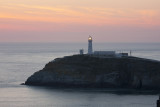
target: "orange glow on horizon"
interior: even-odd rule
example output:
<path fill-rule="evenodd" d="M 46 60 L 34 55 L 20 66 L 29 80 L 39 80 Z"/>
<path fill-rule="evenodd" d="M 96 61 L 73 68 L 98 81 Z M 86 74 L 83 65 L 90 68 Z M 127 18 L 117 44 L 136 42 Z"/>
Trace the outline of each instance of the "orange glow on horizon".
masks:
<path fill-rule="evenodd" d="M 129 30 L 136 29 L 134 28 L 141 29 L 147 29 L 151 30 L 156 29 L 158 33 L 160 26 L 160 9 L 159 5 L 160 1 L 154 0 L 129 0 L 131 1 L 125 0 L 100 0 L 102 1 L 96 0 L 89 0 L 81 1 L 69 0 L 71 1 L 66 0 L 56 1 L 55 0 L 49 1 L 51 0 L 42 1 L 32 0 L 32 2 L 27 0 L 7 0 L 1 1 L 0 8 L 0 31 L 34 31 L 38 32 L 41 31 L 48 32 L 46 31 L 53 32 L 73 32 L 77 33 L 82 32 L 88 32 L 88 33 L 92 32 L 96 33 L 103 32 L 102 34 L 105 35 L 104 32 L 110 31 L 114 31 L 115 29 L 119 29 L 123 28 Z M 123 32 L 123 34 L 125 33 L 127 32 Z M 111 33 L 112 35 L 115 33 Z"/>
<path fill-rule="evenodd" d="M 119 9 L 98 8 L 90 8 L 92 9 L 86 8 L 79 8 L 80 11 L 70 10 L 72 9 L 66 8 L 58 8 L 31 6 L 33 9 L 33 7 L 37 9 L 38 8 L 44 10 L 46 9 L 54 12 L 54 14 L 51 13 L 53 12 L 47 12 L 31 11 L 24 11 L 24 13 L 20 14 L 16 13 L 14 14 L 5 12 L 7 13 L 0 12 L 0 18 L 7 19 L 12 19 L 28 21 L 37 21 L 48 22 L 67 23 L 71 23 L 69 24 L 76 23 L 82 24 L 97 25 L 120 25 L 140 25 L 144 24 L 155 25 L 160 25 L 160 23 L 157 17 L 154 16 L 158 16 L 158 12 L 151 10 L 128 10 L 127 12 Z M 81 12 L 82 10 L 86 12 Z"/>

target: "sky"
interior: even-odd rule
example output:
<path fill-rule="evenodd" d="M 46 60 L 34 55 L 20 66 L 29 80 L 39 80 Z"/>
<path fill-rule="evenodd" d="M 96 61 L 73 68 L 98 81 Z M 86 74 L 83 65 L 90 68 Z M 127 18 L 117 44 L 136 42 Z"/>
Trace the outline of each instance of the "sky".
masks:
<path fill-rule="evenodd" d="M 160 0 L 0 0 L 0 42 L 86 42 L 90 34 L 95 42 L 155 42 L 160 42 Z"/>

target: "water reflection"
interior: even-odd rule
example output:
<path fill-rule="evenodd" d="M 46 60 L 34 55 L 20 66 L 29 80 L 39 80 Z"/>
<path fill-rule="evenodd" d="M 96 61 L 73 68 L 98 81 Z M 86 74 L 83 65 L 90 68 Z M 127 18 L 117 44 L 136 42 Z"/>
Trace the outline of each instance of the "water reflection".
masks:
<path fill-rule="evenodd" d="M 1 88 L 0 89 L 0 107 L 155 107 L 155 103 L 159 96 L 155 95 L 133 95 L 135 94 L 129 95 L 131 94 L 120 95 L 109 93 L 105 91 L 89 90 L 90 89 L 86 90 L 81 89 L 77 90 L 73 89 L 58 89 L 47 87 L 43 87 L 25 86 L 20 86 L 22 87 Z"/>

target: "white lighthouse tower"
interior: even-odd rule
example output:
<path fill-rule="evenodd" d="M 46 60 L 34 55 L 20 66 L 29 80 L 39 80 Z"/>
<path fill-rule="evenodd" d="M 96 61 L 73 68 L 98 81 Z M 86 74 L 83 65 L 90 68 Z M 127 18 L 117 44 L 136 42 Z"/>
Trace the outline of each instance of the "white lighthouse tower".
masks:
<path fill-rule="evenodd" d="M 93 37 L 89 36 L 88 41 L 88 54 L 92 54 L 93 53 L 92 50 L 92 38 Z"/>

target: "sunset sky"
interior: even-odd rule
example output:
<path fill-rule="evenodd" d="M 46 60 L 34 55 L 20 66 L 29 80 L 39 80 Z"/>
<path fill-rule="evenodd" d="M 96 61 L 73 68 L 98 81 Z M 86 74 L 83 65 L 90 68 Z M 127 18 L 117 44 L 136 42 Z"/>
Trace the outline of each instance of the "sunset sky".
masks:
<path fill-rule="evenodd" d="M 95 42 L 160 42 L 160 0 L 0 0 L 0 42 L 85 42 L 89 35 L 93 36 Z"/>

